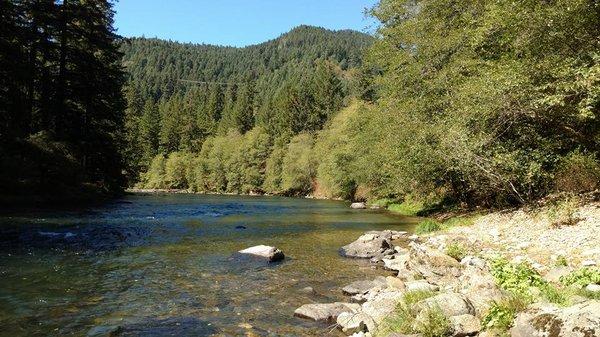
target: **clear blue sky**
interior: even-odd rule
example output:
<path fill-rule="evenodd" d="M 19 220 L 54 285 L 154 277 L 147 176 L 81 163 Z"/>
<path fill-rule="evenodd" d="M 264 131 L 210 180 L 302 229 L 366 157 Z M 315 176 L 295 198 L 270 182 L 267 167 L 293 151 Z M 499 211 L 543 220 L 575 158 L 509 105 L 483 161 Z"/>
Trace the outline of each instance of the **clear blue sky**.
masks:
<path fill-rule="evenodd" d="M 353 29 L 361 31 L 373 31 L 374 21 L 364 16 L 364 8 L 373 6 L 377 0 L 119 0 L 116 5 L 115 25 L 120 35 L 128 37 L 137 36 L 155 37 L 184 42 L 204 43 L 221 45 L 242 46 L 259 43 L 276 37 L 301 24 L 320 26 L 331 29 Z"/>

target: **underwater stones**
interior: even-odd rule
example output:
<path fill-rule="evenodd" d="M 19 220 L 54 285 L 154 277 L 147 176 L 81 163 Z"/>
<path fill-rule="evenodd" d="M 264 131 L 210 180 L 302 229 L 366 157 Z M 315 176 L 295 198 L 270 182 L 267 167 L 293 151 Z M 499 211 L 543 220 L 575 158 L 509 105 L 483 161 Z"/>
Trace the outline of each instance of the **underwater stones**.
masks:
<path fill-rule="evenodd" d="M 383 286 L 387 285 L 387 280 L 383 277 L 379 277 L 373 280 L 365 280 L 357 281 L 353 282 L 346 286 L 342 288 L 343 293 L 350 296 L 358 294 L 364 294 L 373 288 L 379 286 Z"/>
<path fill-rule="evenodd" d="M 274 247 L 263 245 L 254 246 L 240 251 L 237 253 L 245 254 L 267 259 L 270 262 L 274 262 L 279 261 L 284 259 L 285 257 L 284 253 L 280 250 Z"/>
<path fill-rule="evenodd" d="M 360 305 L 355 303 L 348 303 L 336 302 L 334 303 L 316 303 L 303 305 L 294 311 L 294 316 L 307 319 L 311 319 L 315 321 L 319 321 L 332 323 L 336 321 L 338 316 L 342 313 L 347 312 L 355 313 L 360 309 Z"/>

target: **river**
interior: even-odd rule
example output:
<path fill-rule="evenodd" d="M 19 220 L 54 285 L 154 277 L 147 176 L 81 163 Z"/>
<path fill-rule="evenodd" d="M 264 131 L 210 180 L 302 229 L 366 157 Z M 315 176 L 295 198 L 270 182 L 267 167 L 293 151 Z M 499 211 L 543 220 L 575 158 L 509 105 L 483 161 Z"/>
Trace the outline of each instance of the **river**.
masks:
<path fill-rule="evenodd" d="M 114 330 L 122 336 L 338 336 L 338 332 L 325 325 L 293 317 L 294 309 L 305 303 L 345 300 L 339 288 L 350 282 L 385 274 L 383 270 L 376 270 L 366 261 L 341 258 L 337 250 L 368 230 L 387 229 L 410 230 L 416 220 L 376 210 L 351 210 L 345 202 L 274 197 L 253 197 L 175 194 L 130 195 L 106 205 L 85 210 L 16 212 L 0 217 L 0 336 L 82 336 Z M 234 252 L 257 244 L 275 245 L 286 253 L 285 262 L 273 264 L 250 262 L 232 258 Z M 314 287 L 314 294 L 300 291 L 306 287 Z"/>

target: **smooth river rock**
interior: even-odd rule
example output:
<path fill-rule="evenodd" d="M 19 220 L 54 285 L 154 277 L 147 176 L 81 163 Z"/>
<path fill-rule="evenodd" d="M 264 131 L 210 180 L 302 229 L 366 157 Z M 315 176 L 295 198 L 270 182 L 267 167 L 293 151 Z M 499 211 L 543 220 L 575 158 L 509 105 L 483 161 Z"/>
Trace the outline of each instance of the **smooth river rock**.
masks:
<path fill-rule="evenodd" d="M 241 254 L 246 254 L 263 258 L 267 259 L 270 262 L 274 262 L 279 261 L 284 259 L 285 257 L 284 253 L 280 250 L 274 247 L 263 245 L 254 246 L 237 252 Z"/>
<path fill-rule="evenodd" d="M 385 277 L 379 277 L 373 280 L 366 280 L 356 281 L 342 288 L 343 293 L 350 296 L 358 294 L 364 294 L 373 288 L 380 286 L 386 286 L 387 284 Z"/>
<path fill-rule="evenodd" d="M 360 304 L 354 303 L 348 303 L 336 302 L 334 303 L 323 303 L 305 304 L 298 308 L 294 312 L 294 316 L 319 321 L 333 323 L 341 313 L 346 312 L 354 313 L 360 311 Z"/>

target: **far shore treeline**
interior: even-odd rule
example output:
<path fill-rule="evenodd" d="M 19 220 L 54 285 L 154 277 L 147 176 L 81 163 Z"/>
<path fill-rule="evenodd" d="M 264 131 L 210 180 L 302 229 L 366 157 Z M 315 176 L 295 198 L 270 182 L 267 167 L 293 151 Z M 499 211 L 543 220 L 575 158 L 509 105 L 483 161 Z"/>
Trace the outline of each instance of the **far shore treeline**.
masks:
<path fill-rule="evenodd" d="M 190 189 L 197 192 L 264 193 L 351 199 L 409 201 L 425 205 L 503 206 L 529 202 L 555 192 L 579 193 L 600 188 L 600 3 L 592 0 L 519 1 L 382 0 L 370 12 L 381 24 L 375 36 L 352 31 L 334 31 L 302 25 L 274 40 L 243 48 L 187 44 L 143 38 L 121 39 L 113 34 L 110 2 L 67 1 L 60 4 L 53 1 L 4 1 L 0 6 L 2 16 L 0 62 L 0 126 L 1 184 L 11 187 L 0 194 L 19 194 L 23 188 L 45 193 L 57 186 L 99 188 L 107 191 L 123 187 Z"/>

